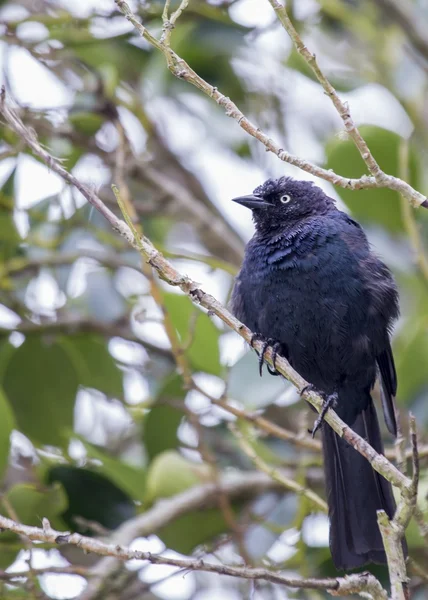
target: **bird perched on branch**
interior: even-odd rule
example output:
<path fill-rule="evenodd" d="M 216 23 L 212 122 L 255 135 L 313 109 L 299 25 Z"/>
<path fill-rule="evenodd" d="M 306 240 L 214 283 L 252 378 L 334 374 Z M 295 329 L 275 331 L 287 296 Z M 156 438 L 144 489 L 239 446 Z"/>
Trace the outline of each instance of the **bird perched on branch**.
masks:
<path fill-rule="evenodd" d="M 390 271 L 371 250 L 365 234 L 358 223 L 335 207 L 334 201 L 312 183 L 284 177 L 277 180 L 269 180 L 254 190 L 253 194 L 233 199 L 239 204 L 252 210 L 256 231 L 246 248 L 244 262 L 235 282 L 231 303 L 232 313 L 265 342 L 260 357 L 260 368 L 267 345 L 286 358 L 295 369 L 323 395 L 325 411 L 331 405 L 341 418 L 381 454 L 383 449 L 379 425 L 371 394 L 379 371 L 382 405 L 387 427 L 394 436 L 397 432 L 394 398 L 397 386 L 396 374 L 389 336 L 392 324 L 399 314 L 397 289 Z M 383 508 L 391 519 L 396 509 L 391 485 L 371 467 L 370 463 L 327 425 L 321 425 L 330 525 L 330 548 L 336 568 L 345 570 L 360 567 L 370 562 L 385 563 L 386 558 L 375 512 Z M 321 424 L 321 419 L 316 420 L 313 434 Z"/>

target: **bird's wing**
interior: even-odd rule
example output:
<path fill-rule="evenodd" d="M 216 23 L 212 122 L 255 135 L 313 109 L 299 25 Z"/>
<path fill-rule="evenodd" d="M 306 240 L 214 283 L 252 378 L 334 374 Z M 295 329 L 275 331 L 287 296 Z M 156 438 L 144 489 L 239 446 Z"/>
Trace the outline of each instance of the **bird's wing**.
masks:
<path fill-rule="evenodd" d="M 389 340 L 388 341 L 385 350 L 377 356 L 377 362 L 380 373 L 381 400 L 386 424 L 388 429 L 393 435 L 397 436 L 397 428 L 395 410 L 395 396 L 397 388 L 397 379 L 393 356 L 391 346 Z"/>

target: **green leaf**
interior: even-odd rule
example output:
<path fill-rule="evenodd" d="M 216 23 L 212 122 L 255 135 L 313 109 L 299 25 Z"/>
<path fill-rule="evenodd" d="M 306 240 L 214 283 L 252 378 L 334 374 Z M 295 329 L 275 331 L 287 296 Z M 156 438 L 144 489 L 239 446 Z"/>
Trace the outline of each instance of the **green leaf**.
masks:
<path fill-rule="evenodd" d="M 6 497 L 12 507 L 20 522 L 29 525 L 41 527 L 42 517 L 48 518 L 53 523 L 56 518 L 67 509 L 68 504 L 66 495 L 62 485 L 57 483 L 46 488 L 37 488 L 34 484 L 21 483 L 14 486 L 7 492 Z"/>
<path fill-rule="evenodd" d="M 217 22 L 209 17 L 191 22 L 180 20 L 175 31 L 175 48 L 178 54 L 203 78 L 214 86 L 222 90 L 224 94 L 231 97 L 238 103 L 245 102 L 245 92 L 241 79 L 237 77 L 231 64 L 231 60 L 245 44 L 244 35 L 250 30 L 233 22 Z M 168 81 L 169 86 L 177 87 L 177 82 Z"/>
<path fill-rule="evenodd" d="M 117 68 L 123 81 L 130 81 L 137 82 L 140 78 L 145 65 L 150 54 L 145 50 L 128 42 L 129 34 L 121 35 L 103 39 L 83 39 L 82 43 L 76 38 L 74 29 L 71 34 L 71 41 L 75 55 L 89 65 L 97 69 L 106 65 Z M 60 39 L 55 31 L 53 34 L 54 39 Z"/>
<path fill-rule="evenodd" d="M 11 215 L 14 208 L 15 196 L 15 186 L 16 166 L 11 172 L 9 176 L 2 185 L 0 189 L 0 211 Z"/>
<path fill-rule="evenodd" d="M 60 465 L 50 469 L 47 476 L 49 482 L 59 481 L 63 486 L 68 498 L 68 509 L 61 515 L 69 527 L 85 535 L 90 535 L 94 533 L 92 529 L 79 521 L 79 517 L 88 522 L 97 523 L 110 530 L 117 528 L 121 523 L 135 516 L 135 507 L 130 497 L 104 476 L 96 472 L 68 465 Z"/>
<path fill-rule="evenodd" d="M 7 501 L 7 505 L 1 507 L 2 514 L 8 514 L 6 506 L 11 506 L 14 514 L 22 524 L 41 527 L 43 518 L 46 517 L 54 528 L 63 528 L 64 525 L 59 516 L 67 507 L 67 498 L 61 485 L 57 484 L 47 487 L 36 487 L 36 485 L 25 483 L 19 483 L 12 487 L 5 495 Z M 7 531 L 0 536 L 0 568 L 5 568 L 14 562 L 17 555 L 22 549 L 22 540 L 16 535 Z"/>
<path fill-rule="evenodd" d="M 190 554 L 195 547 L 201 544 L 209 542 L 216 536 L 229 531 L 222 512 L 218 509 L 212 508 L 192 512 L 176 519 L 167 526 L 157 532 L 157 534 L 167 547 L 178 552 L 185 554 Z"/>
<path fill-rule="evenodd" d="M 22 241 L 15 224 L 13 216 L 13 212 L 15 203 L 15 183 L 16 167 L 12 172 L 3 185 L 0 190 L 0 259 L 7 260 L 16 254 L 17 248 Z"/>
<path fill-rule="evenodd" d="M 79 382 L 75 367 L 63 344 L 59 341 L 50 343 L 42 337 L 33 335 L 27 338 L 21 346 L 14 351 L 5 369 L 3 380 L 3 387 L 13 409 L 18 427 L 24 434 L 37 443 L 55 445 L 62 445 L 66 440 L 65 435 L 73 427 L 73 415 L 75 400 Z"/>
<path fill-rule="evenodd" d="M 2 389 L 0 387 L 0 482 L 8 465 L 10 446 L 10 436 L 14 427 L 14 419 L 12 410 Z"/>
<path fill-rule="evenodd" d="M 105 119 L 102 115 L 91 112 L 79 111 L 69 115 L 69 122 L 73 125 L 75 130 L 83 134 L 88 136 L 92 136 L 96 134 L 105 121 Z"/>
<path fill-rule="evenodd" d="M 181 492 L 188 488 L 201 483 L 207 480 L 211 471 L 207 465 L 196 464 L 184 458 L 176 451 L 170 450 L 158 455 L 152 462 L 149 468 L 147 476 L 147 500 L 152 501 L 164 497 L 169 497 Z"/>
<path fill-rule="evenodd" d="M 17 556 L 22 549 L 22 542 L 19 537 L 6 532 L 1 534 L 3 535 L 0 538 L 0 569 L 6 570 L 15 560 Z M 1 587 L 2 584 L 0 582 L 0 592 L 4 592 Z M 22 600 L 22 596 L 21 598 L 18 600 Z"/>
<path fill-rule="evenodd" d="M 107 343 L 104 338 L 93 334 L 83 334 L 81 335 L 69 336 L 64 340 L 70 353 L 73 357 L 79 374 L 79 383 L 83 386 L 96 389 L 103 392 L 108 396 L 123 397 L 123 378 L 122 373 L 108 350 Z"/>
<path fill-rule="evenodd" d="M 88 457 L 99 460 L 103 465 L 96 469 L 104 475 L 133 499 L 143 502 L 146 494 L 146 474 L 145 470 L 128 464 L 117 458 L 108 455 L 101 449 L 83 440 L 82 440 L 88 453 Z"/>
<path fill-rule="evenodd" d="M 10 331 L 6 331 L 4 338 L 3 335 L 0 342 L 0 382 L 2 382 L 8 365 L 11 358 L 17 349 L 9 342 L 8 337 L 10 335 Z"/>
<path fill-rule="evenodd" d="M 416 317 L 408 321 L 394 341 L 394 346 L 397 350 L 396 355 L 396 362 L 398 386 L 398 397 L 400 401 L 407 404 L 412 401 L 417 393 L 422 391 L 428 384 L 428 376 L 426 368 L 428 353 L 428 333 L 424 325 L 424 319 L 421 320 L 416 314 Z"/>
<path fill-rule="evenodd" d="M 143 438 L 145 447 L 150 461 L 156 456 L 166 450 L 176 449 L 179 444 L 177 433 L 178 428 L 183 418 L 183 412 L 174 406 L 169 405 L 167 401 L 183 402 L 186 394 L 186 389 L 184 391 L 182 378 L 178 374 L 174 374 L 165 380 L 164 384 L 157 393 L 155 405 L 153 405 L 144 421 L 143 430 Z"/>
<path fill-rule="evenodd" d="M 170 293 L 164 293 L 164 303 L 173 323 L 176 328 L 182 342 L 186 347 L 186 355 L 190 361 L 194 369 L 217 375 L 221 375 L 221 368 L 218 341 L 219 339 L 219 331 L 211 321 L 208 316 L 195 306 L 187 296 Z"/>
<path fill-rule="evenodd" d="M 385 188 L 354 191 L 337 187 L 337 191 L 357 219 L 363 222 L 369 222 L 381 225 L 394 233 L 402 231 L 403 227 L 399 194 Z M 402 139 L 398 134 L 378 127 L 370 126 L 360 126 L 360 131 L 372 153 L 382 169 L 389 175 L 399 176 L 399 149 Z M 336 137 L 328 143 L 326 150 L 327 156 L 327 168 L 332 169 L 341 176 L 352 178 L 358 178 L 367 173 L 367 168 L 352 140 L 343 141 Z M 418 190 L 419 184 L 419 164 L 415 153 L 411 148 L 409 166 L 410 174 L 409 183 Z"/>

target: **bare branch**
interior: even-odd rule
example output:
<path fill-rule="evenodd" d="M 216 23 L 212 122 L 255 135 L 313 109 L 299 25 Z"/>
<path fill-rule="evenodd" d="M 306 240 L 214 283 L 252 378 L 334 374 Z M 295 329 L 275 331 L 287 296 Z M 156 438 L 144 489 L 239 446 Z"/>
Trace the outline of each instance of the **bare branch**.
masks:
<path fill-rule="evenodd" d="M 378 511 L 378 521 L 383 540 L 388 563 L 391 587 L 392 600 L 409 600 L 408 580 L 403 547 L 403 542 L 405 531 L 414 513 L 417 504 L 417 500 L 419 477 L 419 460 L 416 427 L 416 422 L 414 416 L 410 414 L 409 418 L 411 441 L 413 456 L 412 462 L 413 466 L 412 483 L 406 494 L 402 494 L 401 499 L 393 519 L 390 521 L 385 511 Z"/>
<path fill-rule="evenodd" d="M 221 491 L 229 497 L 248 496 L 252 497 L 260 492 L 277 488 L 279 484 L 262 473 L 255 472 L 251 473 L 234 473 L 223 476 L 218 482 L 212 482 L 191 488 L 171 498 L 159 501 L 154 507 L 138 516 L 123 523 L 113 534 L 112 541 L 122 545 L 129 545 L 137 537 L 146 537 L 164 527 L 182 515 L 201 507 L 213 504 L 219 491 Z M 110 579 L 115 570 L 120 568 L 120 561 L 112 557 L 106 557 L 91 570 L 91 580 L 86 589 L 79 600 L 91 600 L 97 596 L 106 578 Z"/>
<path fill-rule="evenodd" d="M 0 111 L 12 129 L 21 136 L 37 155 L 41 157 L 52 170 L 56 172 L 66 181 L 74 185 L 83 195 L 110 223 L 128 242 L 134 248 L 141 252 L 145 259 L 157 272 L 160 278 L 172 286 L 178 287 L 195 303 L 206 309 L 209 313 L 217 316 L 229 327 L 235 331 L 250 344 L 254 334 L 219 302 L 212 296 L 206 293 L 190 278 L 178 272 L 163 256 L 146 237 L 136 240 L 129 226 L 113 214 L 95 193 L 65 169 L 41 147 L 34 133 L 28 131 L 15 112 L 8 107 L 5 101 L 5 92 L 0 99 Z M 383 455 L 379 454 L 362 438 L 357 434 L 330 409 L 324 418 L 338 435 L 342 437 L 368 460 L 373 468 L 401 490 L 404 495 L 412 492 L 412 482 L 387 460 Z M 323 398 L 308 388 L 308 384 L 291 366 L 285 358 L 278 356 L 276 360 L 277 370 L 296 387 L 300 394 L 320 412 L 323 403 Z M 272 367 L 272 348 L 268 347 L 265 353 L 265 358 Z M 253 348 L 260 352 L 264 343 L 260 341 L 254 341 Z"/>
<path fill-rule="evenodd" d="M 342 117 L 349 134 L 357 144 L 359 150 L 364 154 L 363 158 L 368 166 L 371 176 L 364 175 L 358 179 L 350 179 L 339 175 L 330 170 L 323 169 L 301 158 L 288 153 L 251 122 L 228 97 L 224 96 L 218 89 L 204 80 L 180 57 L 168 45 L 156 39 L 138 20 L 124 0 L 115 0 L 118 7 L 125 16 L 134 26 L 143 38 L 164 54 L 169 71 L 178 78 L 188 82 L 213 99 L 224 108 L 225 114 L 233 119 L 249 134 L 261 142 L 267 150 L 277 155 L 280 159 L 301 169 L 341 187 L 355 190 L 360 189 L 387 187 L 399 192 L 415 207 L 422 206 L 428 209 L 428 202 L 427 198 L 400 179 L 384 173 L 379 167 L 369 151 L 366 144 L 353 123 L 348 113 L 348 109 L 343 105 Z M 279 16 L 283 10 L 286 16 L 284 7 L 275 0 L 269 0 Z M 308 56 L 313 57 L 309 63 L 312 69 L 315 58 L 307 50 Z"/>
<path fill-rule="evenodd" d="M 240 429 L 232 424 L 228 426 L 236 438 L 241 449 L 250 459 L 259 470 L 265 473 L 285 488 L 296 493 L 296 494 L 304 497 L 314 506 L 327 514 L 328 508 L 326 502 L 317 494 L 313 491 L 304 487 L 295 481 L 293 473 L 293 478 L 288 477 L 280 470 L 267 464 L 256 452 L 251 444 Z"/>
<path fill-rule="evenodd" d="M 0 335 L 10 334 L 13 331 L 17 331 L 26 335 L 34 334 L 39 335 L 45 333 L 61 333 L 65 332 L 70 335 L 81 333 L 94 333 L 110 337 L 119 337 L 132 342 L 138 343 L 153 353 L 170 358 L 172 357 L 170 350 L 158 346 L 141 338 L 134 334 L 130 328 L 121 323 L 108 323 L 88 318 L 70 316 L 68 317 L 61 317 L 54 321 L 45 321 L 41 323 L 34 323 L 30 321 L 23 322 L 10 329 L 2 327 L 0 327 Z"/>
<path fill-rule="evenodd" d="M 76 565 L 71 565 L 67 566 L 65 565 L 59 567 L 51 566 L 40 568 L 32 568 L 31 571 L 33 575 L 38 576 L 48 574 L 71 574 L 80 575 L 84 577 L 90 576 L 89 568 Z M 14 583 L 16 579 L 27 578 L 31 575 L 29 570 L 15 571 L 4 571 L 0 570 L 0 581 L 5 581 L 10 583 Z"/>
<path fill-rule="evenodd" d="M 423 195 L 417 192 L 408 184 L 404 181 L 393 176 L 384 173 L 371 153 L 366 142 L 359 131 L 352 118 L 347 103 L 342 102 L 335 89 L 328 80 L 320 68 L 316 59 L 315 54 L 312 54 L 305 45 L 297 31 L 293 25 L 287 13 L 285 6 L 277 0 L 269 0 L 269 2 L 276 13 L 282 25 L 289 35 L 297 51 L 303 58 L 313 72 L 332 102 L 343 122 L 346 131 L 354 142 L 371 175 L 377 184 L 377 187 L 386 187 L 397 191 L 405 197 L 415 208 L 422 204 L 428 209 L 428 201 Z"/>
<path fill-rule="evenodd" d="M 279 573 L 261 568 L 235 567 L 221 564 L 216 564 L 199 559 L 188 558 L 180 559 L 134 550 L 119 544 L 107 543 L 75 533 L 63 532 L 52 529 L 47 519 L 43 519 L 43 528 L 24 525 L 0 515 L 0 528 L 28 537 L 29 540 L 49 543 L 54 545 L 69 544 L 79 547 L 81 550 L 103 556 L 109 556 L 122 560 L 140 560 L 155 564 L 168 565 L 191 571 L 203 571 L 252 580 L 263 580 L 276 584 L 294 588 L 326 590 L 332 592 L 337 596 L 347 595 L 351 593 L 374 590 L 377 594 L 376 598 L 381 598 L 382 589 L 378 581 L 372 575 L 367 573 L 328 579 L 305 579 L 285 577 Z"/>
<path fill-rule="evenodd" d="M 54 267 L 66 265 L 70 265 L 80 259 L 87 259 L 95 261 L 111 269 L 117 269 L 124 267 L 141 272 L 141 269 L 131 262 L 115 254 L 91 249 L 87 249 L 74 252 L 66 252 L 59 254 L 52 254 L 44 256 L 32 257 L 16 257 L 7 262 L 2 265 L 0 273 L 0 278 L 7 275 L 11 275 L 42 267 Z"/>

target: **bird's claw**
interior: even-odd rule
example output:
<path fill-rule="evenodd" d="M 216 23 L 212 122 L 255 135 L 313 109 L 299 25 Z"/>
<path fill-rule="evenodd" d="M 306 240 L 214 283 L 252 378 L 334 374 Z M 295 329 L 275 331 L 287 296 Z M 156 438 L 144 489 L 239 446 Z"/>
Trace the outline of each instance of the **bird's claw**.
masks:
<path fill-rule="evenodd" d="M 272 344 L 272 362 L 273 368 L 272 366 L 271 368 L 269 364 L 266 365 L 268 370 L 269 374 L 276 376 L 280 375 L 276 368 L 276 361 L 278 353 L 278 352 L 281 348 L 281 344 L 279 342 L 275 342 Z"/>
<path fill-rule="evenodd" d="M 251 336 L 250 345 L 254 349 L 254 341 L 262 341 L 263 345 L 261 350 L 259 354 L 259 372 L 261 377 L 262 375 L 264 361 L 264 357 L 267 349 L 270 345 L 272 348 L 272 357 L 273 369 L 267 363 L 267 369 L 270 374 L 275 376 L 280 375 L 276 369 L 276 360 L 278 352 L 280 348 L 280 343 L 271 338 L 265 338 L 261 334 L 255 333 Z"/>
<path fill-rule="evenodd" d="M 317 418 L 314 423 L 313 429 L 308 431 L 314 439 L 316 433 L 320 428 L 327 412 L 329 408 L 334 408 L 337 406 L 338 398 L 338 394 L 335 392 L 328 394 L 315 388 L 311 383 L 301 390 L 301 395 L 309 391 L 314 391 L 323 398 L 323 403 L 322 408 Z"/>
<path fill-rule="evenodd" d="M 322 408 L 317 418 L 314 423 L 314 426 L 312 430 L 312 437 L 314 438 L 316 433 L 321 426 L 325 416 L 329 408 L 335 408 L 338 400 L 338 396 L 336 392 L 328 395 L 324 395 L 324 399 Z"/>

